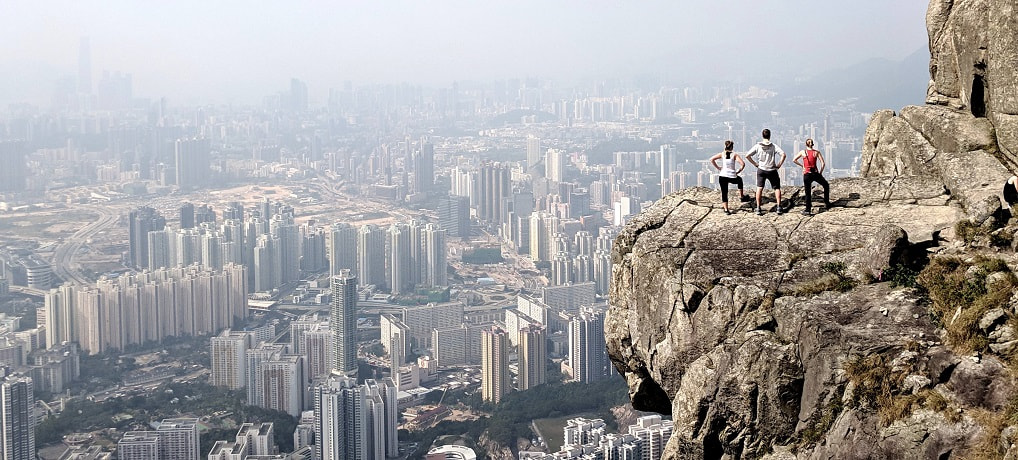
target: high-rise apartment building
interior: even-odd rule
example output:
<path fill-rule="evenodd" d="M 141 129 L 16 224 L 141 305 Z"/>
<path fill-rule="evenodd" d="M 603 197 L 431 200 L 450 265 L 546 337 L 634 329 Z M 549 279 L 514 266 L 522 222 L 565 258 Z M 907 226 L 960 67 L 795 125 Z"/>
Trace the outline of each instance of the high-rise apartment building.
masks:
<path fill-rule="evenodd" d="M 244 266 L 229 264 L 219 271 L 209 270 L 196 266 L 158 270 L 134 274 L 128 273 L 117 278 L 100 280 L 93 286 L 63 287 L 51 290 L 46 299 L 45 307 L 48 336 L 54 344 L 66 341 L 78 341 L 83 351 L 94 354 L 112 350 L 121 350 L 126 346 L 182 335 L 199 335 L 218 332 L 247 317 L 246 279 Z"/>
<path fill-rule="evenodd" d="M 252 339 L 250 333 L 241 331 L 234 331 L 226 329 L 217 336 L 210 339 L 211 376 L 211 385 L 220 386 L 233 390 L 243 389 L 247 383 L 246 354 L 251 345 Z"/>
<path fill-rule="evenodd" d="M 479 177 L 480 184 L 478 190 L 480 196 L 477 201 L 478 219 L 497 226 L 503 222 L 499 221 L 503 215 L 503 200 L 511 195 L 511 177 L 509 165 L 501 163 L 486 163 L 480 168 Z"/>
<path fill-rule="evenodd" d="M 18 375 L 7 375 L 5 368 L 0 368 L 0 429 L 0 459 L 9 460 L 34 460 L 36 456 L 35 435 L 35 401 L 33 389 L 33 382 L 30 377 Z"/>
<path fill-rule="evenodd" d="M 332 367 L 334 371 L 350 376 L 356 377 L 358 365 L 357 360 L 357 330 L 356 326 L 357 306 L 357 277 L 348 270 L 342 270 L 340 274 L 331 278 L 332 299 L 330 313 L 330 327 L 333 332 L 333 357 L 335 361 Z"/>
<path fill-rule="evenodd" d="M 566 165 L 567 152 L 556 149 L 548 149 L 546 153 L 545 163 L 545 177 L 549 180 L 555 182 L 564 182 L 564 173 Z"/>
<path fill-rule="evenodd" d="M 178 139 L 175 144 L 174 160 L 175 172 L 175 184 L 182 188 L 190 188 L 207 184 L 210 174 L 211 142 L 207 139 L 190 138 L 192 139 Z"/>
<path fill-rule="evenodd" d="M 125 433 L 119 441 L 117 447 L 117 456 L 122 459 L 141 460 L 161 460 L 160 441 L 160 436 L 158 432 L 152 431 L 130 431 Z"/>
<path fill-rule="evenodd" d="M 423 239 L 424 273 L 425 277 L 421 282 L 430 287 L 444 287 L 448 285 L 448 271 L 447 258 L 446 231 L 433 224 L 427 224 L 424 229 Z"/>
<path fill-rule="evenodd" d="M 410 194 L 424 194 L 430 192 L 434 186 L 434 145 L 429 142 L 422 141 L 419 148 L 413 151 L 411 158 L 413 168 Z"/>
<path fill-rule="evenodd" d="M 606 378 L 610 373 L 610 363 L 607 356 L 604 331 L 604 311 L 599 309 L 585 308 L 570 321 L 568 333 L 569 351 L 568 359 L 573 381 L 588 383 Z"/>
<path fill-rule="evenodd" d="M 154 209 L 146 206 L 134 210 L 129 213 L 129 258 L 132 265 L 136 268 L 151 268 L 149 265 L 149 243 L 148 232 L 159 231 L 165 229 L 165 218 Z"/>
<path fill-rule="evenodd" d="M 510 345 L 507 332 L 495 325 L 488 329 L 482 330 L 481 339 L 481 373 L 482 397 L 484 401 L 488 401 L 498 404 L 504 396 L 511 391 L 509 368 L 509 349 Z"/>
<path fill-rule="evenodd" d="M 534 178 L 544 177 L 545 169 L 541 147 L 541 139 L 534 136 L 528 136 L 526 146 L 527 172 Z"/>
<path fill-rule="evenodd" d="M 26 153 L 23 142 L 19 141 L 0 141 L 0 192 L 17 191 L 25 190 L 26 164 Z"/>
<path fill-rule="evenodd" d="M 437 212 L 438 218 L 438 225 L 447 232 L 450 237 L 459 238 L 469 238 L 470 234 L 470 205 L 469 198 L 465 196 L 452 195 L 439 199 Z"/>
<path fill-rule="evenodd" d="M 411 277 L 414 272 L 412 265 L 411 248 L 413 241 L 410 229 L 406 224 L 397 222 L 392 224 L 388 231 L 389 243 L 389 284 L 391 291 L 394 295 L 406 294 L 412 292 L 414 284 Z"/>
<path fill-rule="evenodd" d="M 521 328 L 519 333 L 520 341 L 518 353 L 519 359 L 518 366 L 519 370 L 518 381 L 518 386 L 521 391 L 533 388 L 546 382 L 547 350 L 547 340 L 546 329 L 539 325 L 532 325 Z"/>
<path fill-rule="evenodd" d="M 324 229 L 312 223 L 308 223 L 300 226 L 300 252 L 299 267 L 302 272 L 315 273 L 322 271 L 326 268 L 326 234 Z"/>
<path fill-rule="evenodd" d="M 328 241 L 328 260 L 330 268 L 330 275 L 334 276 L 339 274 L 340 270 L 347 269 L 356 272 L 357 268 L 357 250 L 358 232 L 357 228 L 347 223 L 334 223 L 330 229 Z"/>
<path fill-rule="evenodd" d="M 380 382 L 370 379 L 360 386 L 351 378 L 336 375 L 313 389 L 314 399 L 314 429 L 318 459 L 327 460 L 381 460 L 385 458 L 398 456 L 398 441 L 396 427 L 397 410 L 396 405 L 396 389 L 391 379 L 385 379 Z"/>
<path fill-rule="evenodd" d="M 279 256 L 278 263 L 280 271 L 280 279 L 283 284 L 297 281 L 300 277 L 300 233 L 291 213 L 278 213 L 269 221 L 270 234 L 279 240 Z"/>
<path fill-rule="evenodd" d="M 163 420 L 156 429 L 160 440 L 160 460 L 196 460 L 200 458 L 200 436 L 197 418 L 173 418 Z"/>
<path fill-rule="evenodd" d="M 359 228 L 357 251 L 357 273 L 360 284 L 365 286 L 372 285 L 385 288 L 386 284 L 385 255 L 386 231 L 370 223 Z"/>
<path fill-rule="evenodd" d="M 390 368 L 392 375 L 396 375 L 400 366 L 404 364 L 410 346 L 409 328 L 402 320 L 390 314 L 382 314 L 380 317 L 380 339 L 382 344 L 390 358 Z"/>

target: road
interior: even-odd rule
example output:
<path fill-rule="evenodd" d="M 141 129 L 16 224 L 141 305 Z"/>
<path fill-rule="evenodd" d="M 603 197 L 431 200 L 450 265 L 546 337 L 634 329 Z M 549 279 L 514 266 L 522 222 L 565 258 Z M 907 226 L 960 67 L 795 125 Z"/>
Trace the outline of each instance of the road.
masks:
<path fill-rule="evenodd" d="M 92 282 L 81 271 L 79 265 L 73 261 L 81 247 L 98 233 L 115 224 L 118 220 L 118 216 L 105 207 L 91 206 L 87 209 L 100 215 L 96 220 L 86 225 L 70 236 L 61 241 L 56 248 L 51 263 L 55 274 L 66 283 L 87 284 Z"/>

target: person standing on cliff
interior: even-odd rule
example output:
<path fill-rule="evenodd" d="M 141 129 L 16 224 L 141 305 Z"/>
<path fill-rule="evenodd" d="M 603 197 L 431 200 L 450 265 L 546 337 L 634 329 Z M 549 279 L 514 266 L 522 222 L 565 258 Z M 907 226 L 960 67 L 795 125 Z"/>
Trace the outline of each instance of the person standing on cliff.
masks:
<path fill-rule="evenodd" d="M 806 148 L 796 154 L 792 161 L 803 168 L 803 181 L 804 185 L 803 192 L 805 196 L 805 208 L 802 212 L 803 215 L 811 215 L 812 203 L 812 184 L 815 182 L 823 187 L 824 195 L 825 210 L 831 208 L 830 199 L 830 189 L 828 181 L 822 175 L 826 165 L 822 153 L 814 148 L 814 142 L 812 138 L 805 141 Z"/>
<path fill-rule="evenodd" d="M 770 138 L 771 133 L 769 129 L 763 129 L 762 134 L 763 140 L 754 145 L 746 155 L 746 159 L 757 168 L 756 211 L 757 215 L 763 215 L 761 204 L 762 193 L 766 182 L 770 182 L 771 186 L 775 193 L 776 204 L 775 209 L 778 214 L 783 214 L 786 210 L 782 207 L 779 170 L 786 158 L 785 152 L 775 144 L 771 143 Z M 759 161 L 753 158 L 759 154 Z M 780 161 L 775 160 L 780 154 Z"/>
<path fill-rule="evenodd" d="M 744 194 L 744 184 L 742 178 L 739 176 L 745 167 L 745 163 L 741 157 L 737 154 L 733 153 L 734 143 L 730 140 L 725 140 L 725 151 L 717 154 L 709 159 L 714 168 L 719 170 L 718 180 L 721 191 L 723 207 L 725 214 L 730 214 L 728 199 L 729 188 L 730 184 L 735 184 L 739 190 L 740 201 L 748 201 L 748 199 Z M 721 166 L 716 162 L 721 159 Z"/>

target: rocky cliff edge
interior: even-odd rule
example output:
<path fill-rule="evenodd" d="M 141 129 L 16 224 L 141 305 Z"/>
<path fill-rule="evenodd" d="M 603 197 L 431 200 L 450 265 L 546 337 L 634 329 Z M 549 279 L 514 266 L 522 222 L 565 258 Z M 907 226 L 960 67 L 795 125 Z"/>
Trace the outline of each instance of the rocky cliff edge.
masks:
<path fill-rule="evenodd" d="M 716 191 L 689 189 L 661 199 L 626 226 L 613 248 L 613 282 L 606 328 L 609 356 L 628 383 L 634 407 L 673 415 L 676 430 L 665 451 L 665 458 L 938 458 L 1018 458 L 1018 407 L 1014 375 L 1018 337 L 1015 225 L 999 199 L 1000 187 L 1018 164 L 1018 21 L 1013 0 L 932 1 L 927 18 L 931 47 L 931 82 L 926 105 L 875 113 L 866 132 L 863 177 L 831 181 L 831 195 L 836 207 L 810 217 L 796 214 L 756 216 L 744 209 L 732 215 L 723 214 Z M 801 201 L 802 190 L 784 189 L 792 204 Z"/>

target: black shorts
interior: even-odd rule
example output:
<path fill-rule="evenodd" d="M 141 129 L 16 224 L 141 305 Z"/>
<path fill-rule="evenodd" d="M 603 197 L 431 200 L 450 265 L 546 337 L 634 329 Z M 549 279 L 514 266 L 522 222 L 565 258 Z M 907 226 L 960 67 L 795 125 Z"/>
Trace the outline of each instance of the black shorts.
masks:
<path fill-rule="evenodd" d="M 757 170 L 757 187 L 762 188 L 764 187 L 766 182 L 770 182 L 772 189 L 780 189 L 781 185 L 780 182 L 780 178 L 779 174 L 777 170 Z"/>

